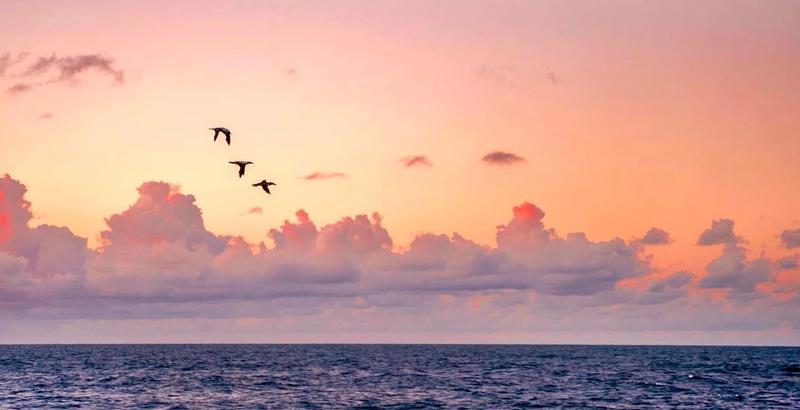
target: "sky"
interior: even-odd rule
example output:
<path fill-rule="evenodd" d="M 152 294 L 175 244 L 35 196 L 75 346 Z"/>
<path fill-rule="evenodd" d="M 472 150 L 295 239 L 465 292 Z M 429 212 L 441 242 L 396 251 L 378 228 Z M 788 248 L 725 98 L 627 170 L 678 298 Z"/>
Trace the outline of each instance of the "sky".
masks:
<path fill-rule="evenodd" d="M 800 4 L 793 1 L 438 1 L 287 1 L 63 2 L 36 0 L 0 3 L 0 325 L 0 343 L 109 342 L 300 342 L 800 344 L 800 19 Z M 232 130 L 232 145 L 213 141 L 210 126 Z M 241 180 L 228 161 L 254 161 Z M 249 185 L 264 179 L 276 182 L 271 195 Z"/>

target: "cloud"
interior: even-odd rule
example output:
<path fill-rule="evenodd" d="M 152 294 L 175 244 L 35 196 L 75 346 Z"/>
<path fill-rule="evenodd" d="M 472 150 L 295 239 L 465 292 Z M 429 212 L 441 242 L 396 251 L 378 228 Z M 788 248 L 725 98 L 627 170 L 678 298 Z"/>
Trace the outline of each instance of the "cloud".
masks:
<path fill-rule="evenodd" d="M 346 174 L 339 172 L 322 172 L 318 171 L 307 175 L 301 179 L 308 180 L 313 180 L 334 179 L 341 179 L 346 178 Z"/>
<path fill-rule="evenodd" d="M 664 245 L 672 243 L 672 239 L 667 231 L 657 228 L 653 227 L 647 231 L 645 235 L 638 241 L 644 245 Z"/>
<path fill-rule="evenodd" d="M 115 247 L 155 245 L 159 243 L 181 241 L 190 248 L 203 246 L 213 253 L 220 253 L 225 247 L 226 238 L 218 237 L 205 229 L 201 210 L 195 204 L 195 196 L 180 193 L 179 187 L 162 182 L 147 182 L 138 187 L 139 199 L 127 209 L 106 219 L 108 229 L 100 233 L 104 249 Z"/>
<path fill-rule="evenodd" d="M 761 257 L 754 260 L 747 260 L 745 249 L 738 244 L 743 240 L 736 235 L 733 229 L 735 222 L 729 219 L 712 220 L 712 225 L 701 234 L 698 240 L 699 245 L 707 246 L 720 244 L 724 245 L 722 254 L 711 262 L 706 268 L 708 274 L 700 282 L 700 287 L 707 288 L 728 289 L 740 293 L 750 293 L 756 291 L 756 286 L 769 280 L 771 275 L 771 260 Z"/>
<path fill-rule="evenodd" d="M 799 268 L 800 264 L 798 263 L 798 259 L 799 255 L 790 255 L 777 260 L 775 265 L 777 270 L 794 270 Z"/>
<path fill-rule="evenodd" d="M 557 75 L 553 72 L 551 71 L 546 73 L 545 74 L 545 78 L 551 85 L 555 86 L 562 82 L 562 79 Z"/>
<path fill-rule="evenodd" d="M 0 77 L 4 76 L 6 71 L 10 65 L 11 63 L 10 53 L 6 52 L 0 55 Z"/>
<path fill-rule="evenodd" d="M 781 239 L 783 246 L 789 249 L 800 247 L 800 229 L 796 229 L 792 230 L 784 230 L 781 234 Z"/>
<path fill-rule="evenodd" d="M 500 165 L 504 166 L 509 165 L 513 165 L 519 163 L 524 163 L 525 159 L 515 154 L 501 151 L 494 151 L 489 153 L 482 157 L 482 161 L 492 165 Z"/>
<path fill-rule="evenodd" d="M 729 245 L 733 245 L 740 242 L 741 238 L 737 237 L 734 233 L 733 229 L 735 222 L 730 219 L 719 219 L 713 221 L 711 227 L 702 232 L 696 244 L 703 246 L 720 245 L 718 244 Z"/>
<path fill-rule="evenodd" d="M 84 265 L 89 255 L 86 239 L 76 236 L 67 228 L 48 225 L 41 225 L 34 228 L 29 227 L 32 216 L 29 202 L 25 200 L 26 187 L 6 174 L 0 181 L 0 256 L 0 269 L 3 273 L 0 277 L 0 294 L 11 292 L 15 294 L 15 301 L 21 302 L 36 294 L 48 294 L 50 298 L 57 299 L 65 296 L 81 286 L 84 278 Z"/>
<path fill-rule="evenodd" d="M 27 59 L 28 53 L 20 53 L 15 59 L 8 53 L 4 53 L 0 58 L 0 77 L 8 76 L 26 80 L 17 83 L 6 89 L 6 92 L 12 95 L 16 95 L 33 90 L 34 88 L 50 84 L 64 83 L 73 84 L 79 83 L 84 74 L 91 71 L 97 72 L 110 77 L 117 85 L 125 82 L 125 74 L 123 70 L 116 67 L 114 60 L 101 54 L 86 54 L 59 56 L 54 53 L 48 56 L 40 56 L 36 58 L 29 64 L 24 64 Z"/>
<path fill-rule="evenodd" d="M 21 94 L 28 92 L 32 90 L 34 86 L 30 84 L 24 83 L 16 83 L 5 90 L 5 91 L 13 96 Z"/>
<path fill-rule="evenodd" d="M 416 166 L 425 166 L 429 167 L 434 165 L 427 156 L 423 155 L 414 155 L 412 156 L 407 156 L 400 159 L 400 161 L 403 166 L 408 168 Z"/>
<path fill-rule="evenodd" d="M 481 245 L 458 234 L 419 233 L 407 247 L 397 247 L 379 214 L 346 216 L 327 224 L 316 224 L 308 213 L 300 209 L 292 220 L 267 231 L 269 243 L 250 244 L 240 237 L 217 235 L 207 229 L 195 197 L 166 182 L 147 182 L 138 187 L 138 197 L 129 207 L 108 217 L 98 249 L 87 249 L 85 239 L 73 235 L 67 228 L 44 225 L 30 228 L 31 206 L 25 199 L 26 187 L 7 176 L 0 180 L 0 316 L 19 319 L 119 319 L 204 318 L 208 320 L 243 317 L 298 323 L 299 329 L 340 334 L 347 329 L 448 332 L 534 331 L 603 329 L 644 330 L 678 330 L 799 328 L 797 286 L 788 281 L 776 285 L 785 292 L 783 299 L 774 298 L 760 286 L 778 280 L 770 269 L 791 268 L 789 259 L 773 261 L 763 256 L 749 260 L 732 228 L 722 230 L 716 220 L 708 231 L 726 233 L 704 241 L 724 244 L 721 255 L 713 260 L 699 277 L 689 272 L 662 272 L 645 253 L 639 240 L 628 241 L 618 238 L 591 240 L 581 231 L 562 235 L 546 225 L 546 212 L 529 201 L 512 208 L 509 220 L 496 227 L 495 245 Z M 720 300 L 709 289 L 726 289 L 727 299 Z M 644 242 L 664 243 L 664 234 Z"/>
<path fill-rule="evenodd" d="M 260 215 L 263 214 L 263 210 L 262 208 L 257 206 L 258 207 L 253 207 L 246 211 L 245 214 L 250 215 L 256 214 Z"/>
<path fill-rule="evenodd" d="M 54 114 L 50 112 L 43 112 L 39 117 L 40 120 L 48 120 L 53 118 L 54 116 Z"/>
<path fill-rule="evenodd" d="M 769 281 L 771 272 L 770 260 L 766 258 L 758 258 L 748 262 L 743 248 L 731 245 L 726 245 L 721 255 L 710 263 L 706 269 L 708 273 L 700 282 L 700 286 L 706 288 L 722 288 L 744 293 L 754 292 L 757 285 Z"/>
<path fill-rule="evenodd" d="M 678 271 L 664 278 L 656 280 L 649 286 L 648 291 L 658 293 L 676 289 L 681 289 L 687 285 L 695 279 L 695 275 L 689 272 L 683 271 Z"/>
<path fill-rule="evenodd" d="M 59 82 L 67 82 L 75 80 L 78 75 L 89 70 L 94 70 L 109 76 L 117 83 L 124 83 L 124 71 L 114 68 L 114 62 L 112 59 L 99 54 L 89 54 L 58 57 L 55 53 L 48 57 L 39 57 L 36 62 L 20 73 L 19 77 L 29 77 L 42 75 L 52 71 L 56 74 L 54 81 Z"/>

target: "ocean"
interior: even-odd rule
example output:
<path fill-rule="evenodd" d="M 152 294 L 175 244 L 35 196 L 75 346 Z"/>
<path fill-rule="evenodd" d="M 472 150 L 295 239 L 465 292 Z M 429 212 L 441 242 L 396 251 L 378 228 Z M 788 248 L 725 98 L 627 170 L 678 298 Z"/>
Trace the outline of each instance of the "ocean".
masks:
<path fill-rule="evenodd" d="M 0 346 L 0 408 L 19 409 L 42 408 L 131 408 L 172 409 L 233 408 L 322 408 L 399 409 L 450 408 L 504 409 L 509 408 L 626 408 L 649 409 L 666 408 L 699 409 L 800 408 L 800 348 L 772 347 L 505 345 L 504 345 L 10 345 Z"/>

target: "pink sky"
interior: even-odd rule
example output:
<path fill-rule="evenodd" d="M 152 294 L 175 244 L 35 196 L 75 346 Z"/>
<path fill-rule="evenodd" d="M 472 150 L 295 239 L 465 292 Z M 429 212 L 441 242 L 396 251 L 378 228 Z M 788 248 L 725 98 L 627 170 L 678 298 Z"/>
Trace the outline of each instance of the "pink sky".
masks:
<path fill-rule="evenodd" d="M 800 343 L 797 252 L 793 235 L 800 227 L 800 5 L 794 1 L 608 2 L 521 1 L 147 2 L 135 3 L 30 1 L 0 3 L 0 123 L 0 175 L 9 174 L 0 187 L 0 328 L 0 341 L 394 341 Z M 721 218 L 736 221 L 718 241 L 700 246 L 700 235 Z M 639 241 L 652 226 L 668 231 L 669 244 L 649 245 Z M 226 126 L 233 131 L 233 146 L 212 142 L 209 127 Z M 278 183 L 270 197 L 249 185 L 264 178 Z M 511 211 L 527 202 L 545 212 L 543 219 Z M 241 181 L 231 160 L 254 161 Z M 499 243 L 500 227 L 516 227 L 514 239 Z M 294 217 L 299 208 L 306 211 L 314 231 Z M 38 72 L 33 67 L 54 55 L 53 63 Z M 300 238 L 280 249 L 280 237 Z"/>

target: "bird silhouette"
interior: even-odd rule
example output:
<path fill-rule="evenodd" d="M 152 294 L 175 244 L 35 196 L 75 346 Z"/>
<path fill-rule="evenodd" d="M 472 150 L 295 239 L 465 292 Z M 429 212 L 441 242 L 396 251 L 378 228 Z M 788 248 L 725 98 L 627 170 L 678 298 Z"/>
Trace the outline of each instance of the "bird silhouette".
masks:
<path fill-rule="evenodd" d="M 267 180 L 262 180 L 261 182 L 254 184 L 252 184 L 253 188 L 258 186 L 262 187 L 264 191 L 268 194 L 272 194 L 271 193 L 269 189 L 269 186 L 276 185 L 275 183 L 266 181 Z"/>
<path fill-rule="evenodd" d="M 246 166 L 253 163 L 249 161 L 231 161 L 228 163 L 238 165 L 239 169 L 238 174 L 240 178 L 245 174 L 245 170 Z"/>
<path fill-rule="evenodd" d="M 227 144 L 230 145 L 231 139 L 231 131 L 226 128 L 222 127 L 216 127 L 214 128 L 208 128 L 211 130 L 215 132 L 214 137 L 213 137 L 215 142 L 216 141 L 218 137 L 219 134 L 221 133 L 225 135 L 225 139 Z"/>

